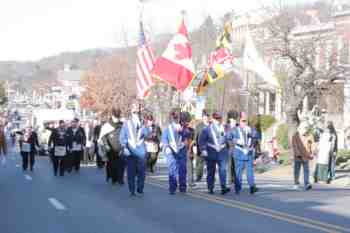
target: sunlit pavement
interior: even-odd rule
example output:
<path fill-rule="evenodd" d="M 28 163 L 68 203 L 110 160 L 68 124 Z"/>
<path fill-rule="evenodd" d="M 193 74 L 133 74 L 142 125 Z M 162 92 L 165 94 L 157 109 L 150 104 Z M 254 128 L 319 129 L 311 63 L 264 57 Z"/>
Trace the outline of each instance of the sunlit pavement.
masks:
<path fill-rule="evenodd" d="M 156 174 L 148 176 L 144 196 L 130 197 L 126 186 L 113 186 L 105 182 L 104 171 L 91 166 L 84 166 L 79 174 L 67 174 L 63 177 L 54 177 L 50 162 L 47 157 L 38 157 L 34 172 L 22 172 L 20 157 L 12 153 L 9 157 L 5 166 L 0 167 L 0 198 L 1 202 L 0 233 L 112 233 L 116 232 L 127 233 L 137 233 L 141 232 L 154 233 L 172 233 L 257 232 L 350 232 L 350 190 L 321 185 L 314 186 L 314 190 L 307 192 L 294 190 L 289 180 L 257 179 L 261 191 L 255 195 L 250 195 L 246 190 L 237 196 L 232 192 L 225 196 L 221 196 L 218 189 L 215 195 L 207 195 L 204 180 L 186 194 L 168 195 L 166 171 L 163 161 L 159 164 Z"/>

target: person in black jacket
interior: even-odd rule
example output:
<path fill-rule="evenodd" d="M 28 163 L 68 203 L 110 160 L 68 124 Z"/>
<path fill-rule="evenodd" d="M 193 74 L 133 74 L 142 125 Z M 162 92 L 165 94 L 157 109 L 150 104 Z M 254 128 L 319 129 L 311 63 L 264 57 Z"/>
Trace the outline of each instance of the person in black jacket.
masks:
<path fill-rule="evenodd" d="M 96 164 L 99 169 L 102 169 L 104 166 L 104 161 L 103 161 L 99 152 L 98 145 L 98 140 L 100 137 L 101 128 L 104 123 L 104 122 L 99 123 L 95 122 L 93 132 L 93 138 L 94 148 L 94 152 L 96 156 Z"/>
<path fill-rule="evenodd" d="M 101 140 L 106 152 L 107 161 L 106 162 L 106 179 L 107 183 L 111 178 L 113 184 L 119 183 L 120 184 L 124 184 L 125 159 L 121 155 L 121 146 L 119 140 L 120 131 L 123 125 L 124 124 L 120 121 L 121 115 L 121 109 L 112 109 L 111 119 L 102 126 L 101 133 L 103 133 Z"/>
<path fill-rule="evenodd" d="M 202 113 L 202 118 L 201 122 L 196 125 L 195 130 L 195 140 L 197 152 L 195 157 L 196 169 L 196 182 L 201 182 L 204 172 L 205 159 L 201 156 L 201 152 L 199 146 L 199 138 L 204 128 L 205 128 L 209 125 L 210 119 L 210 115 L 208 111 L 209 110 L 203 110 Z"/>
<path fill-rule="evenodd" d="M 102 137 L 102 141 L 104 146 L 106 150 L 106 155 L 107 159 L 106 164 L 106 177 L 107 183 L 112 178 L 112 184 L 118 183 L 122 185 L 124 182 L 125 158 L 121 156 L 121 148 L 119 139 L 120 131 L 123 126 L 123 122 L 120 121 L 121 115 L 121 109 L 112 109 L 111 119 L 102 126 L 103 127 L 102 131 L 107 134 Z"/>
<path fill-rule="evenodd" d="M 67 169 L 69 173 L 74 168 L 76 172 L 79 172 L 80 168 L 81 160 L 83 159 L 85 147 L 86 145 L 86 136 L 85 131 L 79 124 L 79 119 L 75 118 L 72 122 L 70 127 L 69 127 L 67 131 L 68 137 L 68 142 L 69 152 L 70 152 L 68 156 L 69 163 L 67 165 Z"/>
<path fill-rule="evenodd" d="M 57 175 L 58 168 L 60 168 L 60 176 L 64 176 L 64 172 L 67 155 L 68 147 L 68 136 L 67 131 L 65 127 L 65 123 L 62 119 L 59 122 L 59 127 L 53 130 L 51 136 L 50 134 L 49 142 L 48 144 L 52 151 L 52 158 L 54 174 L 56 177 Z"/>
<path fill-rule="evenodd" d="M 157 161 L 160 150 L 160 145 L 161 135 L 162 133 L 160 128 L 154 121 L 152 114 L 148 113 L 144 117 L 146 121 L 149 121 L 147 125 L 150 125 L 151 130 L 151 134 L 145 139 L 146 146 L 147 156 L 146 154 L 147 162 L 147 166 L 150 172 L 153 173 L 154 171 L 154 167 Z"/>
<path fill-rule="evenodd" d="M 37 135 L 32 129 L 32 127 L 29 127 L 19 133 L 20 137 L 19 141 L 20 149 L 21 154 L 23 163 L 22 162 L 23 171 L 26 171 L 28 167 L 28 157 L 29 159 L 30 171 L 33 171 L 35 160 L 35 155 L 37 152 L 37 148 L 39 148 L 38 136 Z"/>
<path fill-rule="evenodd" d="M 228 146 L 229 148 L 229 154 L 227 163 L 228 167 L 227 169 L 228 173 L 228 180 L 230 184 L 236 182 L 236 176 L 234 156 L 234 144 L 231 140 Z M 237 111 L 232 109 L 227 114 L 227 121 L 224 127 L 225 127 L 225 131 L 227 135 L 228 134 L 232 133 L 235 129 L 235 128 L 239 126 L 238 124 L 239 114 Z"/>

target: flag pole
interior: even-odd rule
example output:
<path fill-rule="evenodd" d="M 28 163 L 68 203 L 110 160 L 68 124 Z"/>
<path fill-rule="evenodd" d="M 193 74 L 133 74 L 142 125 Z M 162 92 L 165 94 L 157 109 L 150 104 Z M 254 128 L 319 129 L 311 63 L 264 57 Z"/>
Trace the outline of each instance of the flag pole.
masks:
<path fill-rule="evenodd" d="M 226 89 L 225 80 L 222 80 L 223 82 L 224 87 L 223 88 L 222 102 L 221 105 L 221 113 L 224 114 L 224 109 L 225 101 Z"/>
<path fill-rule="evenodd" d="M 181 99 L 182 93 L 183 92 L 178 92 L 178 106 L 180 109 L 181 112 L 182 106 Z M 185 22 L 186 12 L 184 9 L 180 11 L 181 15 L 181 18 L 182 22 L 186 23 Z"/>
<path fill-rule="evenodd" d="M 143 19 L 143 15 L 144 5 L 143 0 L 139 0 L 139 23 L 141 24 Z M 139 101 L 138 100 L 139 114 L 140 120 L 142 120 L 142 106 L 144 102 L 144 99 L 140 97 L 138 97 Z"/>
<path fill-rule="evenodd" d="M 142 20 L 144 8 L 144 4 L 143 0 L 139 0 L 139 12 L 140 10 L 139 15 L 139 20 L 141 23 Z"/>

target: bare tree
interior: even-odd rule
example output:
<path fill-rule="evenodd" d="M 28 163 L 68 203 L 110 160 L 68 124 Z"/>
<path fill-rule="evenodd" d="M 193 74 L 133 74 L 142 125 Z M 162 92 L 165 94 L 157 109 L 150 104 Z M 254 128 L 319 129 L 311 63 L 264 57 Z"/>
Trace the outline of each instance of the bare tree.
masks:
<path fill-rule="evenodd" d="M 118 56 L 110 56 L 112 57 L 105 58 L 99 61 L 87 74 L 83 79 L 81 84 L 84 89 L 81 99 L 81 106 L 86 109 L 90 109 L 97 112 L 103 112 L 110 111 L 114 106 L 126 111 L 135 97 L 135 83 L 132 81 L 136 78 L 130 77 L 134 74 L 129 73 L 127 60 Z"/>
<path fill-rule="evenodd" d="M 269 34 L 269 50 L 283 72 L 285 78 L 281 80 L 281 88 L 283 93 L 285 110 L 289 129 L 289 139 L 294 134 L 300 122 L 298 116 L 298 112 L 301 108 L 305 97 L 317 95 L 321 89 L 321 85 L 329 84 L 340 79 L 346 70 L 338 64 L 338 56 L 335 43 L 336 39 L 334 34 L 328 33 L 310 33 L 303 31 L 304 27 L 298 27 L 298 19 L 304 16 L 302 7 L 298 6 L 292 7 L 281 4 L 277 7 L 272 9 L 268 9 L 271 14 L 271 19 L 265 25 Z M 321 50 L 320 48 L 324 48 L 324 56 L 320 56 Z M 317 61 L 320 57 L 324 58 L 320 61 Z"/>

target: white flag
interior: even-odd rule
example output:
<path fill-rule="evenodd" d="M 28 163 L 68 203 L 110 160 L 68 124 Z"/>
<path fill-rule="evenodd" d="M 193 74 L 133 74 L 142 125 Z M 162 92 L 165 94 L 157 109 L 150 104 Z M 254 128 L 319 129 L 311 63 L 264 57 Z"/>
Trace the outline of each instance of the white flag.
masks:
<path fill-rule="evenodd" d="M 268 66 L 264 64 L 263 60 L 260 57 L 254 44 L 250 33 L 248 29 L 246 37 L 246 41 L 243 60 L 243 64 L 245 69 L 252 71 L 256 73 L 263 78 L 263 80 L 276 87 L 280 86 L 279 85 L 277 80 L 273 73 L 269 68 Z"/>

